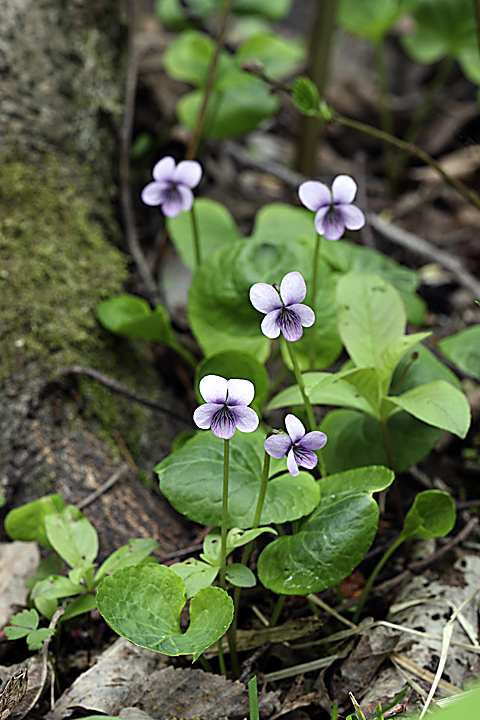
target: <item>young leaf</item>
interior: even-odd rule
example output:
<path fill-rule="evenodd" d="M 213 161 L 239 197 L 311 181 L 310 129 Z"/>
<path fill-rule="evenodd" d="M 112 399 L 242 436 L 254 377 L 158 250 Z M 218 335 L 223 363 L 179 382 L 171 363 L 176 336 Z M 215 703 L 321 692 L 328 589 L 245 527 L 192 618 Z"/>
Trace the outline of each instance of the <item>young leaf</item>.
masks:
<path fill-rule="evenodd" d="M 36 584 L 32 590 L 31 597 L 34 600 L 41 595 L 47 599 L 55 599 L 73 596 L 85 591 L 85 586 L 81 584 L 76 584 L 66 577 L 58 575 L 53 575 L 49 577 L 36 583 Z"/>
<path fill-rule="evenodd" d="M 265 533 L 272 533 L 276 535 L 278 533 L 271 528 L 263 528 L 244 530 L 237 528 L 232 528 L 227 534 L 226 550 L 227 556 L 236 548 L 243 546 L 254 540 L 261 535 Z M 203 544 L 203 557 L 208 559 L 208 561 L 215 565 L 219 564 L 220 558 L 221 533 L 220 528 L 213 528 L 207 535 Z"/>
<path fill-rule="evenodd" d="M 445 357 L 463 372 L 480 381 L 480 325 L 476 325 L 467 328 L 456 334 L 442 340 L 437 345 Z"/>
<path fill-rule="evenodd" d="M 197 435 L 179 450 L 162 461 L 155 469 L 159 476 L 161 490 L 175 509 L 194 521 L 209 526 L 220 526 L 221 520 L 223 461 L 223 441 L 206 432 Z M 264 434 L 260 432 L 245 434 L 237 432 L 230 441 L 230 466 L 229 489 L 228 527 L 248 528 L 252 526 L 261 481 L 264 453 Z M 319 502 L 318 485 L 309 473 L 302 472 L 294 479 L 288 473 L 268 482 L 261 524 L 281 523 L 300 518 L 312 512 Z"/>
<path fill-rule="evenodd" d="M 69 505 L 60 514 L 47 516 L 45 520 L 46 530 L 48 539 L 55 550 L 70 566 L 90 564 L 95 560 L 98 552 L 98 536 L 95 529 L 88 519 L 74 506 Z"/>
<path fill-rule="evenodd" d="M 97 605 L 100 612 L 112 629 L 136 644 L 170 656 L 193 654 L 194 661 L 206 649 L 222 637 L 230 625 L 233 618 L 233 602 L 226 592 L 220 588 L 208 587 L 197 592 L 190 602 L 190 625 L 185 633 L 181 633 L 179 624 L 180 614 L 186 602 L 185 584 L 172 569 L 160 565 L 136 566 L 123 569 L 103 580 L 97 592 Z"/>
<path fill-rule="evenodd" d="M 183 581 L 185 585 L 187 599 L 191 598 L 201 589 L 211 586 L 219 572 L 220 568 L 193 558 L 183 562 L 172 565 L 171 568 Z"/>
<path fill-rule="evenodd" d="M 241 234 L 232 215 L 224 205 L 208 198 L 196 198 L 195 203 L 195 215 L 201 242 L 202 260 L 204 260 L 216 250 L 242 238 Z M 180 213 L 176 218 L 166 218 L 166 225 L 168 233 L 177 250 L 186 266 L 194 270 L 196 266 L 191 213 Z"/>
<path fill-rule="evenodd" d="M 327 477 L 320 481 L 322 498 L 318 507 L 304 523 L 298 533 L 276 539 L 263 550 L 258 561 L 259 580 L 269 589 L 280 594 L 304 595 L 317 592 L 336 585 L 351 572 L 364 556 L 374 539 L 378 522 L 378 506 L 371 494 L 389 486 L 394 480 L 393 472 L 384 467 L 366 467 Z"/>
<path fill-rule="evenodd" d="M 45 628 L 40 628 L 29 633 L 26 638 L 28 649 L 32 651 L 38 650 L 42 647 L 45 640 L 53 636 L 55 631 L 53 629 Z"/>
<path fill-rule="evenodd" d="M 9 511 L 5 519 L 5 529 L 7 533 L 12 539 L 27 542 L 32 541 L 36 541 L 43 547 L 49 549 L 53 549 L 46 535 L 45 526 L 45 518 L 49 515 L 59 513 L 64 507 L 64 502 L 60 495 L 48 495 Z"/>
<path fill-rule="evenodd" d="M 256 584 L 256 579 L 254 573 L 249 568 L 242 564 L 238 563 L 227 565 L 226 572 L 226 579 L 233 585 L 237 587 L 254 587 Z"/>
<path fill-rule="evenodd" d="M 8 639 L 18 639 L 24 637 L 33 630 L 37 629 L 39 622 L 39 615 L 35 609 L 26 609 L 16 614 L 11 617 L 9 625 L 5 627 L 5 634 Z"/>
<path fill-rule="evenodd" d="M 156 540 L 148 538 L 139 538 L 135 539 L 130 539 L 127 544 L 118 549 L 109 556 L 100 567 L 95 576 L 95 585 L 97 585 L 105 576 L 125 567 L 137 564 L 146 558 L 159 545 Z"/>
<path fill-rule="evenodd" d="M 469 404 L 463 392 L 455 388 L 449 383 L 443 380 L 439 380 L 417 387 L 399 396 L 391 396 L 387 399 L 392 403 L 425 423 L 452 432 L 463 439 L 466 435 L 470 426 L 471 416 Z"/>
<path fill-rule="evenodd" d="M 415 539 L 426 539 L 445 536 L 454 528 L 456 517 L 456 512 L 454 503 L 450 495 L 446 492 L 435 490 L 428 490 L 418 494 L 406 516 L 401 535 L 403 541 Z"/>
<path fill-rule="evenodd" d="M 350 356 L 358 367 L 375 367 L 385 349 L 393 342 L 403 336 L 406 322 L 405 310 L 401 298 L 393 287 L 380 277 L 373 275 L 350 273 L 341 278 L 337 286 L 337 317 L 339 333 Z"/>
<path fill-rule="evenodd" d="M 292 100 L 296 108 L 303 114 L 309 116 L 313 116 L 318 112 L 319 102 L 320 100 L 318 90 L 315 84 L 307 76 L 298 76 L 293 83 L 291 94 Z"/>

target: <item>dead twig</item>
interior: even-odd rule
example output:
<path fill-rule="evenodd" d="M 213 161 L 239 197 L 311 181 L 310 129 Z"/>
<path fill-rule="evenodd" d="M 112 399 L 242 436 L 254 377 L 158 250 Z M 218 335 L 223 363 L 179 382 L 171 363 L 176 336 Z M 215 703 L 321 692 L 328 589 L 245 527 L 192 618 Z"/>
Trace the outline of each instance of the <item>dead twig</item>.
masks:
<path fill-rule="evenodd" d="M 83 500 L 77 504 L 77 508 L 81 510 L 92 503 L 99 497 L 106 492 L 127 472 L 128 468 L 126 464 L 122 464 L 99 488 L 91 493 Z"/>

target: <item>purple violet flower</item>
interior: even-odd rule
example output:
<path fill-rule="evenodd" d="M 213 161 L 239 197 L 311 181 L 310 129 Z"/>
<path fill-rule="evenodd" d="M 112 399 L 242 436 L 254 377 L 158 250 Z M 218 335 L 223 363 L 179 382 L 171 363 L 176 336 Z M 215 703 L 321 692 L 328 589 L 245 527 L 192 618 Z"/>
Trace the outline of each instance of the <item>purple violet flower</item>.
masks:
<path fill-rule="evenodd" d="M 224 439 L 230 439 L 234 434 L 237 428 L 243 432 L 249 433 L 255 431 L 260 421 L 255 411 L 247 406 L 252 402 L 255 392 L 253 383 L 244 379 L 233 379 L 227 380 L 221 376 L 209 375 L 200 379 L 199 390 L 206 403 L 198 407 L 194 412 L 193 419 L 196 425 L 202 429 L 211 429 L 215 436 Z"/>
<path fill-rule="evenodd" d="M 309 209 L 316 212 L 314 223 L 319 235 L 324 235 L 327 240 L 336 241 L 343 236 L 345 228 L 352 230 L 358 230 L 365 225 L 365 215 L 359 208 L 352 204 L 356 194 L 357 186 L 355 182 L 351 177 L 344 175 L 339 175 L 333 181 L 331 190 L 323 183 L 316 181 L 308 181 L 300 185 L 298 192 L 302 204 Z"/>
<path fill-rule="evenodd" d="M 173 157 L 166 156 L 153 167 L 153 175 L 154 181 L 150 183 L 142 190 L 141 197 L 144 203 L 150 206 L 160 206 L 164 216 L 173 218 L 177 217 L 181 212 L 190 210 L 193 206 L 194 198 L 192 191 L 198 184 L 202 176 L 202 169 L 200 163 L 190 160 L 182 161 L 176 166 Z"/>
<path fill-rule="evenodd" d="M 300 272 L 295 271 L 286 274 L 281 282 L 280 287 L 263 283 L 255 283 L 250 290 L 250 300 L 255 309 L 266 314 L 261 324 L 262 333 L 271 339 L 277 338 L 281 331 L 287 341 L 295 341 L 301 339 L 303 332 L 303 327 L 311 327 L 315 321 L 315 315 L 312 309 L 302 303 L 306 295 L 306 284 Z"/>
<path fill-rule="evenodd" d="M 305 434 L 305 428 L 299 419 L 292 414 L 288 414 L 285 419 L 285 424 L 288 434 L 276 434 L 267 438 L 264 444 L 265 450 L 270 456 L 279 459 L 287 455 L 287 469 L 292 476 L 296 476 L 300 473 L 298 466 L 304 467 L 308 469 L 312 469 L 318 464 L 318 458 L 314 451 L 323 448 L 327 441 L 327 435 L 320 431 L 315 431 Z"/>

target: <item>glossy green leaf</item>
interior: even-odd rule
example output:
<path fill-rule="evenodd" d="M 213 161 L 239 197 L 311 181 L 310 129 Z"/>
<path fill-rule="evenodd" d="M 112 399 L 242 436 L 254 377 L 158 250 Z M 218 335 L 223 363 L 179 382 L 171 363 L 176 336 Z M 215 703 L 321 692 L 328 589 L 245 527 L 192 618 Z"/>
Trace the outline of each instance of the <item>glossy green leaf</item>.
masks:
<path fill-rule="evenodd" d="M 205 116 L 205 136 L 216 140 L 239 137 L 252 131 L 262 122 L 276 113 L 279 107 L 279 100 L 261 80 L 245 73 L 240 73 L 246 77 L 239 79 L 240 71 L 234 70 L 231 79 L 224 76 L 223 80 L 218 82 L 217 89 L 212 91 Z M 190 130 L 194 129 L 203 99 L 203 90 L 196 90 L 184 95 L 177 104 L 176 110 L 179 121 Z M 240 81 L 234 83 L 233 78 Z M 224 87 L 219 86 L 221 81 Z"/>
<path fill-rule="evenodd" d="M 405 310 L 400 296 L 393 286 L 378 276 L 349 273 L 340 279 L 337 286 L 337 317 L 339 333 L 350 356 L 358 367 L 376 366 L 384 350 L 393 342 L 403 336 L 406 322 Z"/>
<path fill-rule="evenodd" d="M 99 568 L 95 576 L 95 584 L 98 584 L 105 576 L 114 572 L 124 567 L 137 564 L 143 560 L 155 549 L 160 545 L 156 540 L 148 538 L 138 538 L 128 540 L 127 545 L 123 546 L 112 553 Z"/>
<path fill-rule="evenodd" d="M 98 536 L 92 524 L 75 506 L 70 505 L 63 509 L 60 514 L 46 516 L 45 521 L 47 536 L 53 548 L 67 564 L 73 567 L 94 561 L 98 552 Z"/>
<path fill-rule="evenodd" d="M 186 600 L 185 585 L 179 576 L 170 568 L 159 565 L 137 565 L 119 571 L 103 580 L 97 592 L 97 605 L 100 612 L 112 629 L 136 644 L 170 656 L 192 654 L 195 661 L 200 654 L 223 636 L 233 620 L 233 602 L 226 592 L 220 588 L 208 587 L 199 591 L 190 602 L 190 623 L 186 633 L 181 633 L 179 623 L 180 615 Z"/>
<path fill-rule="evenodd" d="M 375 418 L 352 410 L 341 409 L 330 412 L 320 425 L 320 430 L 327 433 L 328 441 L 322 452 L 328 472 L 335 473 L 352 468 L 375 464 L 388 466 L 389 462 L 385 449 L 383 436 L 380 424 Z M 421 422 L 405 412 L 399 412 L 388 419 L 387 426 L 394 468 L 397 473 L 406 471 L 412 466 L 428 455 L 440 438 L 441 430 Z"/>
<path fill-rule="evenodd" d="M 187 599 L 191 598 L 201 589 L 211 586 L 218 574 L 220 569 L 219 566 L 212 566 L 211 564 L 192 558 L 183 562 L 172 565 L 171 568 L 183 581 L 185 585 Z"/>
<path fill-rule="evenodd" d="M 68 620 L 91 611 L 96 608 L 96 603 L 95 596 L 89 593 L 78 596 L 68 603 L 64 614 L 61 618 L 61 622 Z"/>
<path fill-rule="evenodd" d="M 456 334 L 442 340 L 438 344 L 438 346 L 444 356 L 463 372 L 480 381 L 480 325 L 476 325 L 467 328 Z"/>
<path fill-rule="evenodd" d="M 326 477 L 320 481 L 322 498 L 318 507 L 304 523 L 298 533 L 276 539 L 263 550 L 258 561 L 259 580 L 269 589 L 280 594 L 304 595 L 318 592 L 336 585 L 353 570 L 364 557 L 375 537 L 378 521 L 378 507 L 371 493 L 385 489 L 393 482 L 394 474 L 385 467 L 365 467 Z"/>
<path fill-rule="evenodd" d="M 279 80 L 292 73 L 305 58 L 305 49 L 300 43 L 284 38 L 272 33 L 265 32 L 253 36 L 246 40 L 237 50 L 236 57 L 240 64 L 253 61 L 260 62 L 264 67 L 269 77 Z"/>
<path fill-rule="evenodd" d="M 429 350 L 426 346 L 421 344 L 413 346 L 412 350 L 418 351 L 418 358 L 406 368 L 410 361 L 411 352 L 404 356 L 397 367 L 392 379 L 390 392 L 397 395 L 402 394 L 420 385 L 428 383 L 437 380 L 443 380 L 449 383 L 454 387 L 461 390 L 461 384 L 456 375 Z"/>
<path fill-rule="evenodd" d="M 195 386 L 197 390 L 197 396 L 200 401 L 202 400 L 198 390 L 198 384 L 203 377 L 211 374 L 220 376 L 229 379 L 240 378 L 249 380 L 255 385 L 255 395 L 253 403 L 254 408 L 260 411 L 267 397 L 269 381 L 268 374 L 264 366 L 254 357 L 243 352 L 231 351 L 226 351 L 206 358 L 197 366 L 195 376 Z"/>
<path fill-rule="evenodd" d="M 244 588 L 249 587 L 254 587 L 256 584 L 256 579 L 254 573 L 249 568 L 242 564 L 238 563 L 234 563 L 227 566 L 226 571 L 226 580 L 235 586 Z"/>
<path fill-rule="evenodd" d="M 338 19 L 341 26 L 353 34 L 367 39 L 374 43 L 382 41 L 391 30 L 400 17 L 407 12 L 414 3 L 412 0 L 341 0 L 339 7 Z"/>
<path fill-rule="evenodd" d="M 471 416 L 469 404 L 463 392 L 455 388 L 449 383 L 443 380 L 440 380 L 424 384 L 398 396 L 388 398 L 390 402 L 409 413 L 418 419 L 428 424 L 451 432 L 463 438 L 467 435 L 471 420 Z"/>
<path fill-rule="evenodd" d="M 220 247 L 227 245 L 242 237 L 233 217 L 229 211 L 224 205 L 208 198 L 197 198 L 195 202 L 195 213 L 200 241 L 202 261 Z M 166 224 L 168 233 L 177 250 L 186 266 L 193 270 L 196 266 L 191 213 L 181 213 L 175 218 L 166 218 Z"/>
<path fill-rule="evenodd" d="M 220 526 L 223 489 L 223 469 L 224 443 L 208 430 L 199 434 L 178 451 L 161 462 L 155 469 L 159 476 L 161 490 L 175 509 L 192 520 L 208 526 Z M 264 455 L 264 444 L 265 436 L 263 432 L 244 434 L 237 431 L 229 443 L 230 451 L 228 527 L 248 528 L 252 526 L 260 487 Z M 269 481 L 261 518 L 262 525 L 292 521 L 310 513 L 319 503 L 318 485 L 309 473 L 303 472 L 294 478 L 286 474 Z"/>
<path fill-rule="evenodd" d="M 47 537 L 45 529 L 45 518 L 50 515 L 59 513 L 65 506 L 64 502 L 60 495 L 48 495 L 9 511 L 5 519 L 5 530 L 10 537 L 14 540 L 27 542 L 32 541 L 36 541 L 43 547 L 49 549 L 53 549 Z"/>
<path fill-rule="evenodd" d="M 435 490 L 428 490 L 418 494 L 415 499 L 405 518 L 401 536 L 402 540 L 425 539 L 445 536 L 453 529 L 456 519 L 456 512 L 455 505 L 450 495 L 446 492 Z"/>
<path fill-rule="evenodd" d="M 407 53 L 417 62 L 428 63 L 436 62 L 446 56 L 455 58 L 459 57 L 465 48 L 473 47 L 477 43 L 476 34 L 476 25 L 472 0 L 416 0 L 412 14 L 415 21 L 415 29 L 413 33 L 403 37 L 403 46 Z"/>

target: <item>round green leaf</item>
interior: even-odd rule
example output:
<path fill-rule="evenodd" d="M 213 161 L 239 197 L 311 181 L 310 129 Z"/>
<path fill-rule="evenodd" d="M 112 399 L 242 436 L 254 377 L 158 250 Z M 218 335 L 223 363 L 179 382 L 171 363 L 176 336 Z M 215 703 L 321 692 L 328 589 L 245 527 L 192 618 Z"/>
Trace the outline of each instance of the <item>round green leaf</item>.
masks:
<path fill-rule="evenodd" d="M 269 77 L 279 80 L 292 73 L 295 69 L 304 59 L 305 55 L 305 51 L 302 45 L 297 42 L 283 38 L 275 34 L 264 32 L 253 36 L 247 39 L 236 52 L 236 57 L 241 64 L 250 61 L 258 61 L 263 65 Z"/>
<path fill-rule="evenodd" d="M 74 506 L 66 506 L 60 514 L 46 516 L 45 521 L 47 536 L 53 548 L 67 564 L 71 566 L 88 564 L 94 561 L 98 552 L 98 536 L 95 529 L 88 519 Z"/>
<path fill-rule="evenodd" d="M 261 409 L 267 397 L 269 381 L 268 374 L 263 364 L 262 364 L 251 355 L 242 352 L 230 351 L 226 351 L 209 357 L 205 359 L 197 366 L 195 376 L 195 385 L 197 392 L 197 397 L 202 401 L 198 388 L 198 384 L 203 377 L 210 374 L 222 376 L 227 379 L 231 379 L 238 378 L 250 380 L 255 386 L 255 395 L 253 404 L 257 409 Z"/>
<path fill-rule="evenodd" d="M 159 476 L 161 490 L 175 509 L 192 520 L 208 526 L 221 526 L 224 443 L 209 431 L 200 433 L 182 448 L 162 461 L 155 469 Z M 229 501 L 228 508 L 228 527 L 250 528 L 253 522 L 260 487 L 264 454 L 264 434 L 260 432 L 245 434 L 237 432 L 230 441 Z M 294 478 L 287 474 L 269 481 L 261 518 L 262 525 L 292 521 L 308 514 L 316 507 L 319 501 L 318 485 L 309 473 L 303 472 Z"/>
<path fill-rule="evenodd" d="M 463 372 L 480 381 L 480 325 L 476 325 L 467 328 L 439 342 L 438 346 L 445 357 Z"/>
<path fill-rule="evenodd" d="M 401 535 L 402 540 L 425 539 L 445 536 L 452 530 L 455 524 L 456 516 L 455 504 L 447 492 L 436 490 L 428 490 L 418 494 L 406 516 Z"/>
<path fill-rule="evenodd" d="M 220 247 L 227 245 L 242 237 L 232 215 L 224 205 L 208 198 L 198 198 L 195 202 L 195 215 L 199 232 L 202 261 Z M 196 266 L 192 225 L 192 219 L 190 213 L 181 213 L 175 218 L 166 218 L 166 224 L 168 233 L 182 259 L 186 266 L 193 270 Z"/>
<path fill-rule="evenodd" d="M 249 568 L 242 564 L 238 563 L 227 565 L 226 572 L 226 580 L 236 587 L 254 587 L 256 584 L 256 579 L 254 573 Z"/>
<path fill-rule="evenodd" d="M 326 477 L 320 481 L 322 497 L 319 506 L 296 534 L 278 538 L 268 545 L 261 554 L 258 563 L 259 580 L 269 589 L 280 594 L 304 595 L 318 592 L 338 584 L 345 577 L 350 574 L 367 552 L 376 534 L 378 521 L 378 506 L 371 494 L 390 486 L 394 478 L 393 472 L 384 467 L 365 467 Z"/>
<path fill-rule="evenodd" d="M 5 529 L 7 533 L 12 539 L 25 542 L 36 541 L 43 547 L 49 549 L 53 549 L 47 537 L 45 529 L 45 518 L 50 515 L 59 513 L 65 506 L 64 502 L 60 495 L 53 494 L 38 499 L 10 511 L 5 518 Z"/>
<path fill-rule="evenodd" d="M 113 630 L 136 644 L 170 656 L 193 654 L 195 660 L 209 647 L 222 637 L 230 625 L 233 618 L 233 602 L 224 590 L 214 587 L 208 587 L 199 591 L 192 599 L 190 605 L 190 624 L 185 634 L 180 632 L 179 619 L 186 600 L 184 583 L 172 569 L 159 565 L 127 567 L 102 580 L 97 593 L 97 604 L 99 611 Z"/>
<path fill-rule="evenodd" d="M 374 417 L 351 410 L 340 409 L 330 412 L 320 425 L 320 430 L 327 434 L 328 441 L 322 452 L 327 469 L 330 473 L 371 464 L 388 465 L 388 460 L 384 445 L 384 441 L 380 425 Z M 387 426 L 395 472 L 404 472 L 425 457 L 437 443 L 441 435 L 441 430 L 421 422 L 406 412 L 399 412 L 388 419 Z"/>

